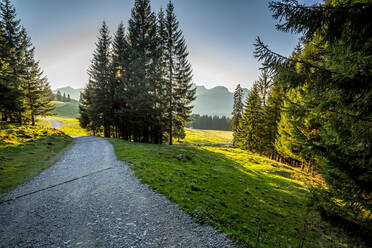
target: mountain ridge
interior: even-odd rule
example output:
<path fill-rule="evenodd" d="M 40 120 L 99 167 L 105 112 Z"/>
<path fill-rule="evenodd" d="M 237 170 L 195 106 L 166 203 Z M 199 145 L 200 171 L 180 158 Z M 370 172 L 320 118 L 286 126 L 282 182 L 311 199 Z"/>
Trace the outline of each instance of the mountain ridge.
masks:
<path fill-rule="evenodd" d="M 193 103 L 194 107 L 193 110 L 193 114 L 206 115 L 212 115 L 231 117 L 231 114 L 233 106 L 233 97 L 234 93 L 229 91 L 225 86 L 216 86 L 212 88 L 208 89 L 203 85 L 199 85 L 193 84 L 196 89 L 196 99 Z M 75 89 L 69 86 L 64 87 L 53 90 L 53 93 L 56 94 L 59 90 L 63 96 L 64 92 L 67 97 L 68 93 L 72 99 L 79 100 L 80 96 L 80 92 L 84 90 L 81 88 Z M 249 89 L 243 88 L 243 99 L 245 99 L 249 93 Z"/>

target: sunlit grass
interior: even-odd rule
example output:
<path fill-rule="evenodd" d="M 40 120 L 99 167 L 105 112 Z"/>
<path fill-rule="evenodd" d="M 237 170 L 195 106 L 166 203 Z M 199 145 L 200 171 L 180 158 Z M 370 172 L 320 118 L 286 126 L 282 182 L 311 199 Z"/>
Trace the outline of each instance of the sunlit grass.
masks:
<path fill-rule="evenodd" d="M 63 136 L 64 134 L 63 132 L 57 129 L 53 128 L 46 128 L 38 125 L 34 126 L 29 125 L 9 124 L 0 124 L 0 148 L 11 146 L 15 146 L 20 145 L 26 142 L 34 141 L 46 136 L 55 135 Z M 41 121 L 42 125 L 48 125 L 45 121 Z"/>
<path fill-rule="evenodd" d="M 49 120 L 40 118 L 36 118 L 36 125 L 43 128 L 47 128 L 51 127 L 51 122 Z"/>
<path fill-rule="evenodd" d="M 62 117 L 58 116 L 48 116 L 48 117 L 59 121 L 65 123 L 78 124 L 79 122 L 79 120 L 75 118 Z"/>
<path fill-rule="evenodd" d="M 181 139 L 181 143 L 184 143 L 196 145 L 208 145 L 212 146 L 217 145 L 217 146 L 224 145 L 232 145 L 233 135 L 231 131 L 206 130 L 196 129 L 191 129 L 187 128 L 185 129 L 186 135 L 185 139 Z"/>
<path fill-rule="evenodd" d="M 55 105 L 55 106 L 59 106 L 64 104 L 64 102 L 58 101 L 52 101 L 51 103 Z"/>
<path fill-rule="evenodd" d="M 232 139 L 232 132 L 188 129 L 184 142 L 173 146 L 132 143 L 116 139 L 109 140 L 114 146 L 118 159 L 128 162 L 138 178 L 158 192 L 165 195 L 194 217 L 197 221 L 210 224 L 226 233 L 243 247 L 299 247 L 301 239 L 305 240 L 304 247 L 343 247 L 340 236 L 333 238 L 331 229 L 327 229 L 317 213 L 306 211 L 306 203 L 309 192 L 305 182 L 312 182 L 311 177 L 302 171 L 243 150 L 229 147 Z M 186 154 L 191 160 L 177 160 L 178 154 Z"/>
<path fill-rule="evenodd" d="M 68 137 L 60 130 L 52 128 L 45 128 L 38 126 L 11 124 L 0 124 L 0 198 L 6 193 L 10 191 L 19 185 L 31 179 L 42 171 L 55 163 L 56 161 L 62 154 L 63 149 L 67 147 L 72 142 L 72 138 Z M 46 124 L 44 121 L 38 122 L 37 122 Z"/>
<path fill-rule="evenodd" d="M 61 128 L 62 131 L 68 135 L 73 136 L 90 136 L 93 134 L 80 126 L 79 124 L 73 124 L 71 125 L 63 125 Z"/>

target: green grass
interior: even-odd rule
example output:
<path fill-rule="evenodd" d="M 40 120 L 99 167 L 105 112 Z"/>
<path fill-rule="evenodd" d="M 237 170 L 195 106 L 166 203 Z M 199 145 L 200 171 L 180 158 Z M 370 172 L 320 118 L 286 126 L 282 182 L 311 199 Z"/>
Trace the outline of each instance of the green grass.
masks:
<path fill-rule="evenodd" d="M 185 130 L 186 134 L 186 138 L 179 143 L 198 145 L 221 146 L 226 145 L 231 145 L 232 143 L 233 137 L 233 133 L 230 131 L 207 130 L 195 129 L 190 129 L 186 128 Z"/>
<path fill-rule="evenodd" d="M 52 101 L 53 104 L 57 106 L 62 105 L 65 103 L 61 101 Z"/>
<path fill-rule="evenodd" d="M 65 104 L 64 105 L 59 102 L 57 102 L 55 110 L 52 111 L 52 113 L 60 117 L 72 118 L 76 118 L 78 116 L 79 112 L 79 102 L 75 101 L 73 102 L 68 102 Z"/>
<path fill-rule="evenodd" d="M 65 123 L 78 124 L 79 122 L 79 120 L 75 118 L 62 117 L 56 116 L 46 116 L 48 117 L 62 122 Z"/>
<path fill-rule="evenodd" d="M 36 125 L 43 128 L 47 128 L 51 127 L 51 122 L 49 120 L 40 118 L 36 118 Z"/>
<path fill-rule="evenodd" d="M 301 171 L 239 149 L 223 147 L 231 142 L 231 133 L 227 132 L 196 130 L 187 130 L 187 136 L 184 142 L 189 145 L 180 144 L 172 146 L 132 143 L 115 139 L 110 140 L 113 145 L 118 159 L 129 162 L 137 177 L 158 192 L 165 195 L 171 200 L 175 202 L 198 221 L 204 223 L 208 223 L 221 230 L 243 247 L 256 247 L 258 238 L 259 247 L 299 247 L 300 240 L 304 237 L 305 241 L 304 247 L 343 247 L 339 233 L 335 241 L 327 224 L 321 222 L 318 214 L 313 212 L 308 213 L 305 207 L 308 191 L 304 181 L 312 180 Z M 192 159 L 179 161 L 177 157 L 178 153 L 187 155 Z M 258 236 L 258 228 L 261 234 Z"/>
<path fill-rule="evenodd" d="M 72 136 L 91 136 L 92 134 L 85 129 L 80 127 L 80 125 L 78 124 L 74 124 L 70 125 L 63 125 L 61 128 L 62 131 L 66 134 Z"/>
<path fill-rule="evenodd" d="M 34 126 L 7 124 L 0 124 L 0 199 L 7 193 L 14 189 L 19 185 L 24 183 L 31 179 L 45 169 L 54 164 L 63 153 L 64 149 L 73 142 L 73 139 L 67 136 L 62 132 L 56 129 L 50 128 L 45 128 L 38 126 Z"/>

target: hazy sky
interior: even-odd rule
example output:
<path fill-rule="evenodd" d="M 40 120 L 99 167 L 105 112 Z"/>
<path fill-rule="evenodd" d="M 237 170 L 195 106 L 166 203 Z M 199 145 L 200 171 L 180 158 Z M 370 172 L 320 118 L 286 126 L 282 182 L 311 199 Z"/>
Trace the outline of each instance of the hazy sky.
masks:
<path fill-rule="evenodd" d="M 297 43 L 297 39 L 295 35 L 281 33 L 275 30 L 275 21 L 267 7 L 268 0 L 174 0 L 175 10 L 186 40 L 190 54 L 189 59 L 193 68 L 193 81 L 198 85 L 204 85 L 208 88 L 219 85 L 225 86 L 232 91 L 239 82 L 244 87 L 250 88 L 254 80 L 258 77 L 260 65 L 253 56 L 255 38 L 258 36 L 274 50 L 285 55 L 289 55 Z M 13 0 L 18 16 L 30 35 L 36 48 L 36 55 L 45 73 L 48 77 L 53 89 L 69 85 L 75 88 L 84 87 L 88 79 L 87 72 L 92 56 L 100 25 L 104 19 L 113 34 L 122 20 L 126 27 L 134 0 Z M 169 0 L 152 0 L 152 9 L 157 12 L 161 6 L 165 8 Z M 312 3 L 317 0 L 302 0 L 306 3 Z"/>

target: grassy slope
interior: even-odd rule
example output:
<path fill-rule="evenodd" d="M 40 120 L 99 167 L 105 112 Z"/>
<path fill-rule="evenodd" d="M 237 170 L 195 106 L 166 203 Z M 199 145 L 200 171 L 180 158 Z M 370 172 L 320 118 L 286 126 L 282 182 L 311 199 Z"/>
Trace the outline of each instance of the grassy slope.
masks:
<path fill-rule="evenodd" d="M 60 117 L 75 118 L 78 114 L 79 112 L 78 107 L 79 103 L 76 101 L 72 102 L 67 102 L 67 103 L 63 105 L 63 104 L 64 103 L 60 104 L 62 102 L 53 102 L 57 105 L 56 106 L 55 110 L 52 111 L 52 113 Z"/>
<path fill-rule="evenodd" d="M 7 124 L 0 124 L 0 198 L 19 185 L 31 179 L 42 171 L 55 163 L 58 158 L 62 155 L 64 150 L 72 143 L 73 139 L 65 135 L 61 131 L 51 128 L 47 128 L 39 126 L 23 126 Z M 49 124 L 44 120 L 38 120 L 38 123 L 44 126 Z"/>
<path fill-rule="evenodd" d="M 63 125 L 61 128 L 62 131 L 68 135 L 75 136 L 90 136 L 93 135 L 89 133 L 86 129 L 82 128 L 81 128 L 79 124 L 72 124 L 70 125 Z"/>
<path fill-rule="evenodd" d="M 250 247 L 257 247 L 257 236 L 261 247 L 298 247 L 301 239 L 305 236 L 305 247 L 341 247 L 340 241 L 333 241 L 321 223 L 317 214 L 306 213 L 304 206 L 308 192 L 304 182 L 309 178 L 300 171 L 279 163 L 260 157 L 239 149 L 223 147 L 223 144 L 229 144 L 231 140 L 231 132 L 195 130 L 187 130 L 187 135 L 184 141 L 187 145 L 180 144 L 172 146 L 131 143 L 120 140 L 111 139 L 118 159 L 130 162 L 133 169 L 140 180 L 177 203 L 197 220 L 201 222 L 207 222 L 228 234 L 233 239 L 243 246 Z M 191 157 L 191 160 L 180 161 L 176 158 L 178 154 L 185 154 Z M 262 234 L 258 235 L 258 228 Z M 214 143 L 215 147 L 209 144 Z"/>

